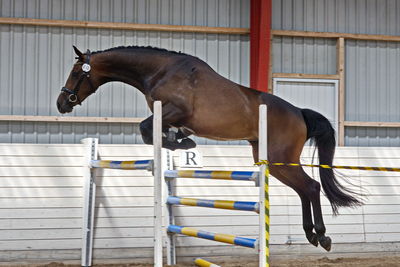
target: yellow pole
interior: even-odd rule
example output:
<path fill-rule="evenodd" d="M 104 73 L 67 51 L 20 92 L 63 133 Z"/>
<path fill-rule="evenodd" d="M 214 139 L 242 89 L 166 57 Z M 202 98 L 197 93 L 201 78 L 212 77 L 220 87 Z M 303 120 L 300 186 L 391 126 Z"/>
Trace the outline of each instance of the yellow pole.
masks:
<path fill-rule="evenodd" d="M 203 267 L 222 267 L 218 265 L 217 265 L 205 260 L 200 258 L 196 258 L 195 260 L 195 264 L 198 266 Z"/>

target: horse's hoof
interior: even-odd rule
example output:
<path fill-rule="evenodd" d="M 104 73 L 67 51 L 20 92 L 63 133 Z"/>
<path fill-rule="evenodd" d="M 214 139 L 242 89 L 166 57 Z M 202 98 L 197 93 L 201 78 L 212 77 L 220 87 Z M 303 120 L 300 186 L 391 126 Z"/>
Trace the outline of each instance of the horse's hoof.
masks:
<path fill-rule="evenodd" d="M 164 145 L 162 147 L 169 150 L 174 151 L 178 148 L 174 147 L 176 146 Z"/>
<path fill-rule="evenodd" d="M 179 148 L 184 149 L 189 149 L 194 148 L 196 147 L 196 143 L 191 139 L 189 138 L 186 138 L 182 139 L 182 140 L 179 145 Z"/>
<path fill-rule="evenodd" d="M 179 143 L 175 141 L 176 142 L 169 142 L 166 137 L 163 137 L 162 140 L 162 147 L 173 151 L 179 148 Z"/>
<path fill-rule="evenodd" d="M 312 233 L 306 236 L 309 242 L 310 243 L 316 247 L 318 247 L 318 238 L 316 233 Z"/>
<path fill-rule="evenodd" d="M 330 237 L 323 236 L 319 238 L 319 242 L 322 247 L 327 251 L 329 252 L 331 249 L 331 242 L 332 242 Z"/>

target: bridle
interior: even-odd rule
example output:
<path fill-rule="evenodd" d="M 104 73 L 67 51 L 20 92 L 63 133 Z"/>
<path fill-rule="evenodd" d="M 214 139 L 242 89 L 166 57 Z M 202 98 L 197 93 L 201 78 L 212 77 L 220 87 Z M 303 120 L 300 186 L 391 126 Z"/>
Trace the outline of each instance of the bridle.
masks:
<path fill-rule="evenodd" d="M 89 84 L 92 90 L 94 91 L 95 89 L 90 79 L 90 72 L 91 68 L 90 63 L 90 59 L 91 53 L 89 49 L 88 49 L 85 55 L 86 55 L 85 63 L 82 66 L 82 71 L 83 71 L 77 82 L 72 90 L 66 87 L 62 87 L 61 91 L 69 94 L 68 98 L 69 102 L 73 103 L 78 102 L 78 104 L 81 104 L 81 102 L 77 94 L 78 94 L 81 85 L 85 77 L 86 77 Z"/>

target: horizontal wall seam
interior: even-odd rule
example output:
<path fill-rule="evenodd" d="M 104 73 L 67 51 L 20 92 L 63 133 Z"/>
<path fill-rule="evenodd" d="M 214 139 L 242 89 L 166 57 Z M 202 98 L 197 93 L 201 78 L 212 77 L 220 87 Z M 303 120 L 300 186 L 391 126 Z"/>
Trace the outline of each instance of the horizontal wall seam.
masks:
<path fill-rule="evenodd" d="M 239 28 L 217 27 L 200 26 L 180 25 L 147 24 L 126 23 L 89 21 L 60 20 L 37 19 L 23 18 L 0 17 L 0 24 L 19 25 L 37 26 L 60 27 L 88 28 L 97 29 L 127 30 L 146 31 L 155 31 L 178 32 L 203 33 L 222 34 L 249 34 L 250 30 L 247 28 Z"/>

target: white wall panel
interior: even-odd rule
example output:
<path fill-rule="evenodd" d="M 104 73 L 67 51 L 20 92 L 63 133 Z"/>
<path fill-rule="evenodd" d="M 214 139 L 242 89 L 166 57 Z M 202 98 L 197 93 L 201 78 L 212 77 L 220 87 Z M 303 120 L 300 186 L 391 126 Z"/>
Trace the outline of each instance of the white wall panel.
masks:
<path fill-rule="evenodd" d="M 8 253 L 0 253 L 0 261 L 39 260 L 43 261 L 72 260 L 79 261 L 81 229 L 83 145 L 54 145 L 2 144 L 0 149 L 0 249 Z M 103 170 L 98 172 L 97 179 L 95 250 L 95 259 L 99 262 L 109 259 L 127 259 L 131 261 L 152 261 L 153 215 L 153 182 L 151 174 L 146 171 Z M 356 248 L 357 243 L 374 246 L 375 251 L 385 252 L 387 248 L 382 242 L 400 242 L 398 229 L 400 214 L 400 177 L 398 173 L 352 171 L 343 171 L 353 184 L 361 185 L 368 197 L 363 207 L 355 209 L 341 209 L 341 215 L 333 217 L 329 203 L 323 195 L 321 201 L 328 235 L 333 239 L 333 247 L 339 251 L 347 244 L 352 246 L 350 251 L 364 253 L 364 248 Z M 322 251 L 307 244 L 302 228 L 301 207 L 299 199 L 295 192 L 271 177 L 270 197 L 271 207 L 271 254 L 280 253 L 280 246 L 288 242 L 301 248 L 302 254 L 325 255 Z M 195 207 L 179 206 L 175 208 L 178 223 L 207 230 L 253 237 L 257 236 L 257 216 L 250 212 L 228 211 Z M 176 184 L 179 195 L 217 199 L 248 200 L 257 201 L 257 189 L 252 182 L 236 181 L 217 181 L 186 179 L 179 179 Z M 206 169 L 253 170 L 250 146 L 200 146 Z M 398 166 L 400 162 L 400 150 L 393 148 L 360 148 L 347 147 L 338 148 L 334 164 L 370 166 Z M 223 255 L 230 256 L 233 252 L 244 257 L 255 255 L 256 251 L 249 249 L 241 250 L 214 242 L 186 237 L 178 237 L 178 254 L 183 257 L 194 255 Z M 134 145 L 100 145 L 99 154 L 102 159 L 143 159 L 152 157 L 152 146 Z M 303 153 L 302 162 L 309 163 L 312 159 L 312 149 L 306 149 Z M 178 163 L 179 153 L 175 153 L 174 162 Z M 285 254 L 296 253 L 297 249 L 289 250 Z M 318 173 L 314 169 L 315 178 L 319 180 Z M 305 169 L 311 175 L 313 170 Z M 125 249 L 129 249 L 130 253 L 125 253 Z"/>

